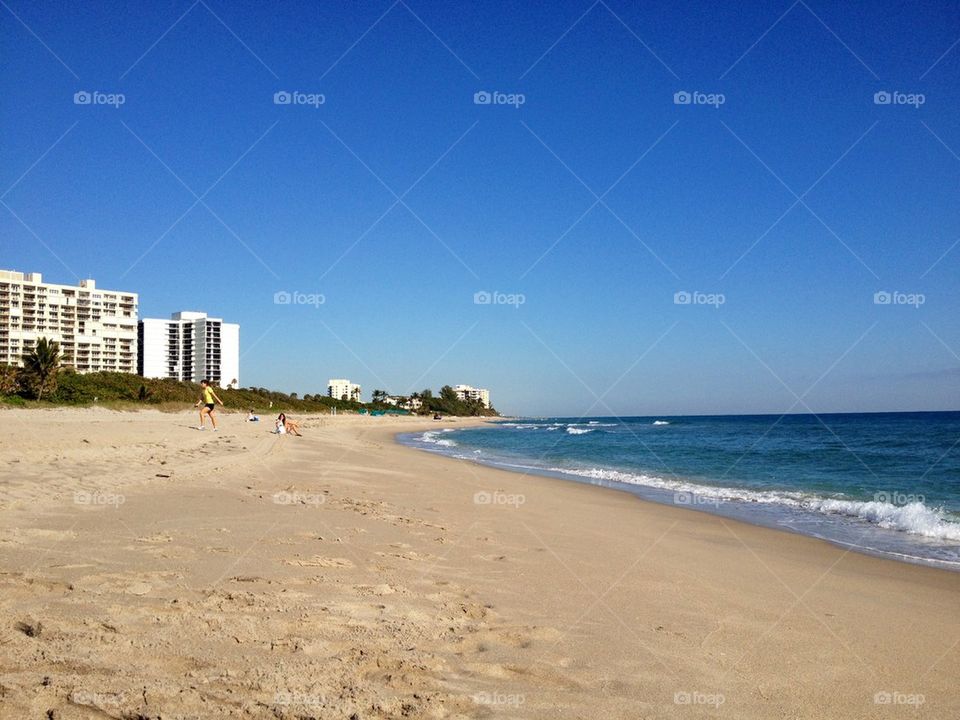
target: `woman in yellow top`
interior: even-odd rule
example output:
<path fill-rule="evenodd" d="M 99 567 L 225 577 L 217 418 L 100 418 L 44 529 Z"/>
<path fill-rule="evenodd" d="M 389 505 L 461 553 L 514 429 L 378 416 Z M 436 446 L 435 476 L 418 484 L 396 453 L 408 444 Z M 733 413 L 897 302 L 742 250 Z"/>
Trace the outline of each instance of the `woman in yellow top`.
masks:
<path fill-rule="evenodd" d="M 202 394 L 195 407 L 203 406 L 200 410 L 200 426 L 196 429 L 204 430 L 205 417 L 209 415 L 214 431 L 217 431 L 217 425 L 214 413 L 215 406 L 214 401 L 223 406 L 224 404 L 214 391 L 212 386 L 206 379 L 201 382 L 201 388 Z"/>

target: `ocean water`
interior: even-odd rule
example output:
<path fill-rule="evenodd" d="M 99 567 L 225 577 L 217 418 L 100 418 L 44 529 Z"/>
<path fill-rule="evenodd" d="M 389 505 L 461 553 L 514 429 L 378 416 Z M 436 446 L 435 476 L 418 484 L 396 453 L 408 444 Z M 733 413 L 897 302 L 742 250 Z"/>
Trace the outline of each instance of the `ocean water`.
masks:
<path fill-rule="evenodd" d="M 401 436 L 401 442 L 426 450 L 519 472 L 541 474 L 630 491 L 646 499 L 681 506 L 822 538 L 858 551 L 960 571 L 960 412 L 861 414 L 597 418 L 551 418 L 499 422 L 479 428 L 429 431 Z"/>

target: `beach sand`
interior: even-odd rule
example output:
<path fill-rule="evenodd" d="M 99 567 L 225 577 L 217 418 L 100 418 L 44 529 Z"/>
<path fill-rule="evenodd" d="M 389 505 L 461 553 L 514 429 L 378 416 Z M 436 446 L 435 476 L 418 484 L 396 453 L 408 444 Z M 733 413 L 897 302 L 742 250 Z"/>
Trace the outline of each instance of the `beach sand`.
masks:
<path fill-rule="evenodd" d="M 628 494 L 560 480 L 509 473 L 398 446 L 396 432 L 446 426 L 426 419 L 376 417 L 304 418 L 305 438 L 273 436 L 272 423 L 246 424 L 243 415 L 222 415 L 220 433 L 194 431 L 195 414 L 93 410 L 0 411 L 0 718 L 443 718 L 960 718 L 960 574 L 853 554 L 816 540 L 639 500 Z"/>

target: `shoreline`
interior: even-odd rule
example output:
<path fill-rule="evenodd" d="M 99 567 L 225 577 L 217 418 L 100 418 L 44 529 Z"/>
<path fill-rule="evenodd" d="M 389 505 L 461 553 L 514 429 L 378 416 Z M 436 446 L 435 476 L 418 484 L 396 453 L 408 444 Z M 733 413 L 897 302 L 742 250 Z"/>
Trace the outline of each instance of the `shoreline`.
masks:
<path fill-rule="evenodd" d="M 470 463 L 482 468 L 523 478 L 534 478 L 560 482 L 599 491 L 616 493 L 651 509 L 664 508 L 683 513 L 695 513 L 700 516 L 774 533 L 803 539 L 827 546 L 844 554 L 851 552 L 860 557 L 891 563 L 895 566 L 907 566 L 953 574 L 960 573 L 960 566 L 954 568 L 943 561 L 914 556 L 894 557 L 889 553 L 851 544 L 845 544 L 841 541 L 806 533 L 787 527 L 780 527 L 739 516 L 644 497 L 628 484 L 611 481 L 592 482 L 587 479 L 550 470 L 532 469 L 525 471 L 465 457 L 457 457 L 440 451 L 419 447 L 402 441 L 400 436 L 417 434 L 420 430 L 412 432 L 405 431 L 396 433 L 393 438 L 397 445 L 411 451 L 459 463 Z"/>
<path fill-rule="evenodd" d="M 721 517 L 737 522 L 823 541 L 841 549 L 872 557 L 952 572 L 960 572 L 960 560 L 923 553 L 925 542 L 937 543 L 937 539 L 899 527 L 887 527 L 850 512 L 818 509 L 816 503 L 837 503 L 855 507 L 871 505 L 870 501 L 783 489 L 770 491 L 774 495 L 782 493 L 801 498 L 784 501 L 779 498 L 750 497 L 751 490 L 734 486 L 717 486 L 676 477 L 670 481 L 638 471 L 624 471 L 613 468 L 602 468 L 584 472 L 535 465 L 536 460 L 479 457 L 459 453 L 470 451 L 470 445 L 458 447 L 455 436 L 449 439 L 455 444 L 447 447 L 444 440 L 424 441 L 414 433 L 399 433 L 395 439 L 398 444 L 420 451 L 522 476 L 531 475 L 623 492 L 643 502 Z M 956 543 L 939 538 L 940 545 L 930 544 L 928 552 L 956 547 Z M 631 481 L 635 476 L 652 482 Z M 735 496 L 747 492 L 747 498 Z"/>
<path fill-rule="evenodd" d="M 0 443 L 0 465 L 8 471 L 0 483 L 0 610 L 8 622 L 0 631 L 0 709 L 22 717 L 152 716 L 281 718 L 318 717 L 552 718 L 556 717 L 731 718 L 874 718 L 910 711 L 923 718 L 960 714 L 954 679 L 960 668 L 960 575 L 842 550 L 824 541 L 649 502 L 621 492 L 466 463 L 401 445 L 395 435 L 466 423 L 362 417 L 304 418 L 305 438 L 281 437 L 226 417 L 218 434 L 187 431 L 188 415 L 60 411 L 23 426 L 13 417 Z M 76 489 L 124 495 L 117 505 L 76 504 Z"/>

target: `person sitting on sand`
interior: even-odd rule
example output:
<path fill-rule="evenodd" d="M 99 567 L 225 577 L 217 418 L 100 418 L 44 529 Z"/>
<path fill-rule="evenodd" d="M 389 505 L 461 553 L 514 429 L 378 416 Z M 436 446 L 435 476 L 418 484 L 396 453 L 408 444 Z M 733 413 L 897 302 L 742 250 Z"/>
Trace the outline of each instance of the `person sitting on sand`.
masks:
<path fill-rule="evenodd" d="M 298 423 L 286 417 L 285 413 L 280 413 L 277 419 L 277 430 L 278 434 L 288 433 L 303 437 L 300 431 L 300 427 Z"/>
<path fill-rule="evenodd" d="M 196 429 L 201 430 L 205 430 L 205 418 L 208 414 L 214 431 L 217 431 L 217 423 L 214 414 L 215 407 L 214 400 L 223 407 L 223 401 L 219 398 L 208 380 L 201 380 L 201 396 L 194 407 L 204 406 L 200 410 L 200 426 Z"/>
<path fill-rule="evenodd" d="M 260 419 L 258 415 L 256 415 L 253 409 L 250 409 L 247 418 L 247 422 L 259 422 Z"/>

